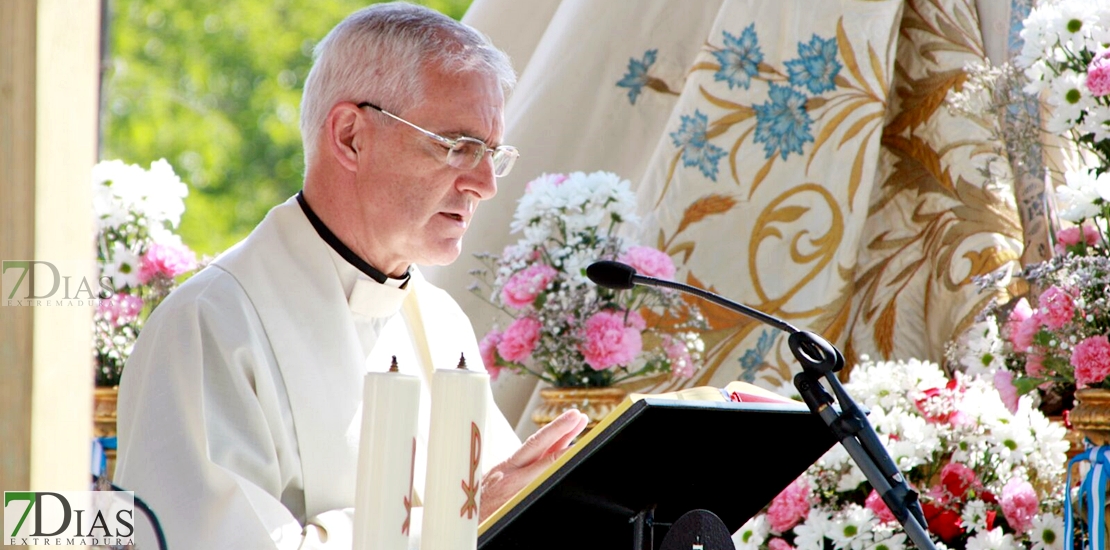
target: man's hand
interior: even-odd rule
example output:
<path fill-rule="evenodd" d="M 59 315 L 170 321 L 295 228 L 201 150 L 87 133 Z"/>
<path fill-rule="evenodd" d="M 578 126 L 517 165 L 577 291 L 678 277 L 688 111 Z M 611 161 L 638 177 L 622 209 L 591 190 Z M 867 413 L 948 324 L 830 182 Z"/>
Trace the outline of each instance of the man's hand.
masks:
<path fill-rule="evenodd" d="M 480 522 L 484 520 L 534 479 L 557 459 L 568 448 L 570 444 L 586 427 L 588 420 L 587 415 L 575 409 L 567 411 L 529 437 L 520 448 L 510 458 L 491 469 L 482 480 L 480 507 Z"/>

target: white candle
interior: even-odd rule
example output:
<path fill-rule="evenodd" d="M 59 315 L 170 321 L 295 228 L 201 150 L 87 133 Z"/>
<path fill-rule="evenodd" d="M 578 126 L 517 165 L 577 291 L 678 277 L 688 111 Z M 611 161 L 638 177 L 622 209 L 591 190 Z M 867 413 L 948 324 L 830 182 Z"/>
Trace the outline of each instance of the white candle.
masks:
<path fill-rule="evenodd" d="M 354 538 L 354 550 L 407 550 L 411 531 L 412 485 L 414 471 L 420 384 L 418 377 L 397 373 L 395 357 L 390 372 L 371 372 L 365 376 L 363 408 L 356 487 Z"/>
<path fill-rule="evenodd" d="M 463 359 L 457 369 L 441 369 L 434 371 L 432 378 L 432 394 L 429 447 L 421 539 L 421 550 L 472 550 L 476 548 L 479 519 L 482 440 L 486 414 L 486 395 L 489 379 L 486 373 L 467 370 Z"/>

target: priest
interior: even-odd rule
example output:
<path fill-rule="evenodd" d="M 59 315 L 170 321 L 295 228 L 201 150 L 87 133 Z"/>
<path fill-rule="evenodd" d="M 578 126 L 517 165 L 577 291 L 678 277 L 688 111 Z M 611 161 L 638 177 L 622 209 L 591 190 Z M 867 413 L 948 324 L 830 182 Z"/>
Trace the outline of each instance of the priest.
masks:
<path fill-rule="evenodd" d="M 170 548 L 350 548 L 364 373 L 386 370 L 393 355 L 403 371 L 423 379 L 414 491 L 418 502 L 422 493 L 430 406 L 429 380 L 433 369 L 455 367 L 461 352 L 473 369 L 482 367 L 471 323 L 452 298 L 423 279 L 416 265 L 447 265 L 459 256 L 462 238 L 480 202 L 496 194 L 496 178 L 509 172 L 518 151 L 502 143 L 504 98 L 516 80 L 506 56 L 478 32 L 432 10 L 404 3 L 374 5 L 350 15 L 319 42 L 303 93 L 301 123 L 306 168 L 302 191 L 271 211 L 247 238 L 182 285 L 151 315 L 126 366 L 120 386 L 116 483 L 148 503 L 159 519 Z M 483 464 L 491 466 L 483 477 L 479 514 L 484 519 L 555 460 L 585 426 L 585 416 L 572 410 L 521 444 L 487 392 L 489 416 L 483 438 Z"/>

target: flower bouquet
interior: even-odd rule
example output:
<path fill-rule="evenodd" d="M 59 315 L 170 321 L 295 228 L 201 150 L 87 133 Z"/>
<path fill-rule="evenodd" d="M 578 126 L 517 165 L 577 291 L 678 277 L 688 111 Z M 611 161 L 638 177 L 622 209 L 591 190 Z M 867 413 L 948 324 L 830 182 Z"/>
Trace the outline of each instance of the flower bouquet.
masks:
<path fill-rule="evenodd" d="M 1062 500 L 1064 492 L 1065 429 L 1036 411 L 1030 398 L 1020 398 L 1016 411 L 1007 410 L 988 379 L 960 374 L 949 380 L 937 365 L 918 361 L 874 363 L 866 360 L 852 370 L 846 389 L 870 410 L 870 421 L 910 486 L 919 492 L 930 531 L 939 548 L 1063 550 Z M 808 550 L 899 550 L 908 546 L 901 526 L 841 445 L 836 445 L 733 535 L 738 550 Z"/>
<path fill-rule="evenodd" d="M 544 175 L 530 182 L 516 209 L 510 229 L 523 236 L 500 255 L 478 254 L 486 269 L 472 271 L 479 281 L 470 289 L 502 311 L 510 319 L 504 329 L 496 325 L 480 342 L 483 361 L 494 379 L 503 368 L 537 377 L 557 387 L 606 387 L 632 377 L 664 373 L 689 379 L 699 367 L 704 346 L 698 334 L 707 327 L 700 311 L 673 292 L 644 287 L 618 292 L 596 286 L 585 277 L 586 266 L 603 259 L 624 261 L 644 275 L 672 280 L 676 269 L 670 257 L 655 248 L 635 245 L 617 235 L 622 224 L 634 222 L 635 197 L 628 181 L 606 172 Z"/>
<path fill-rule="evenodd" d="M 1110 44 L 1110 4 L 1086 0 L 1060 0 L 1055 2 L 1040 2 L 1025 19 L 1020 34 L 1023 41 L 1022 51 L 1015 61 L 1018 67 L 1023 69 L 1028 82 L 1024 89 L 1026 93 L 1043 96 L 1050 112 L 1044 129 L 1051 134 L 1068 134 L 1076 145 L 1097 158 L 1100 174 L 1110 163 L 1110 83 L 1110 51 L 1103 44 Z"/>
<path fill-rule="evenodd" d="M 195 255 L 173 231 L 180 222 L 188 189 L 165 160 L 155 161 L 148 170 L 116 160 L 100 162 L 92 169 L 93 205 L 98 229 L 96 245 L 101 295 L 94 317 L 94 350 L 97 386 L 116 386 L 146 317 L 176 285 L 179 278 L 196 270 L 198 266 Z"/>
<path fill-rule="evenodd" d="M 1110 213 L 1110 115 L 1110 52 L 1103 44 L 1110 43 L 1110 4 L 1080 0 L 1062 0 L 1039 4 L 1022 23 L 1023 51 L 1016 61 L 1026 80 L 1025 93 L 1042 96 L 1049 113 L 1042 130 L 1067 136 L 1081 154 L 1083 167 L 1065 172 L 1063 185 L 1048 193 L 1047 210 L 1053 223 L 1055 258 L 1026 268 L 1019 275 L 1033 290 L 1027 298 L 989 307 L 951 351 L 951 359 L 971 372 L 991 372 L 1005 400 L 1012 409 L 1018 396 L 1034 392 L 1042 398 L 1041 410 L 1055 415 L 1071 408 L 1076 388 L 1093 387 L 1109 388 L 1110 362 L 1110 303 L 1110 249 L 1107 245 Z M 996 291 L 1011 281 L 1008 274 L 1002 273 L 978 281 L 983 289 Z M 1058 229 L 1059 219 L 1068 225 Z"/>

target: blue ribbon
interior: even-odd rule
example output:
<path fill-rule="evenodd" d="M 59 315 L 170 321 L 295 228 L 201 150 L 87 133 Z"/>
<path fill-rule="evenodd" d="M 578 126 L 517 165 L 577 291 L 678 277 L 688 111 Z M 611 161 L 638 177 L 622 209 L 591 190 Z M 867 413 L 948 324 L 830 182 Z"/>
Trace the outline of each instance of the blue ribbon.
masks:
<path fill-rule="evenodd" d="M 1110 471 L 1110 446 L 1093 446 L 1069 460 L 1064 499 L 1064 549 L 1074 548 L 1074 528 L 1070 494 L 1072 470 L 1073 466 L 1086 461 L 1091 463 L 1091 467 L 1080 485 L 1078 499 L 1086 504 L 1090 545 L 1088 550 L 1106 550 L 1105 534 L 1106 528 L 1105 515 L 1106 493 Z"/>

